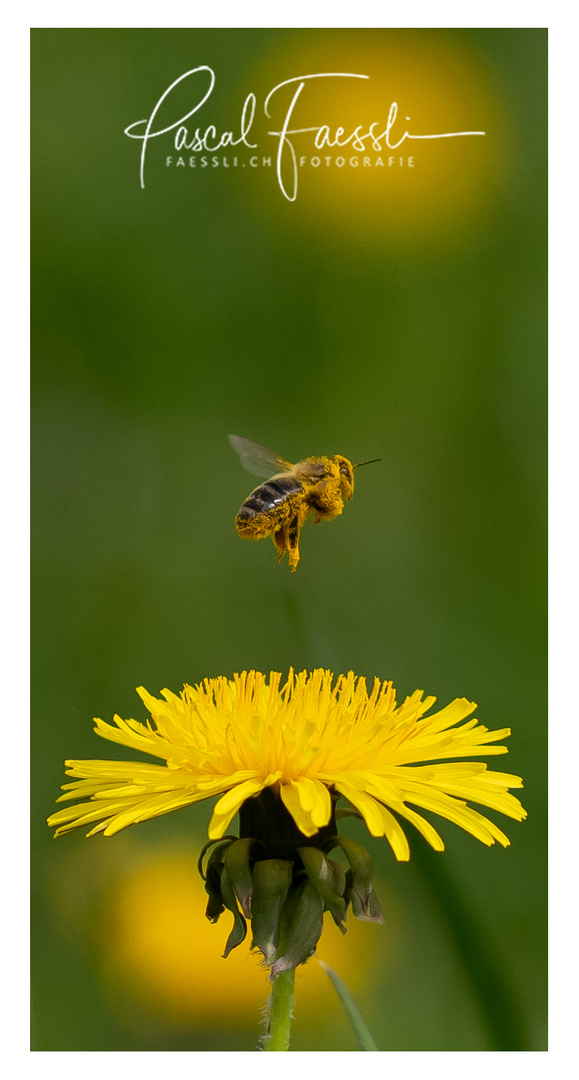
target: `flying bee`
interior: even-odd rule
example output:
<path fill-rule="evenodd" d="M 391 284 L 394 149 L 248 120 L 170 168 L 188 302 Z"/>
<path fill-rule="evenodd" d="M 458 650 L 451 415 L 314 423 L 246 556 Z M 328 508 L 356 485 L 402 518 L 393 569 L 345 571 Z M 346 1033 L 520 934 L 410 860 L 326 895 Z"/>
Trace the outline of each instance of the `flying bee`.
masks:
<path fill-rule="evenodd" d="M 242 437 L 230 435 L 229 440 L 246 470 L 254 475 L 270 478 L 253 490 L 243 503 L 235 519 L 236 532 L 243 538 L 258 540 L 271 535 L 280 561 L 287 551 L 291 571 L 295 572 L 300 558 L 299 549 L 300 532 L 309 514 L 313 514 L 315 525 L 323 520 L 331 520 L 342 513 L 344 501 L 352 499 L 354 488 L 354 468 L 382 459 L 373 459 L 353 465 L 347 458 L 341 455 L 310 457 L 295 464 Z"/>

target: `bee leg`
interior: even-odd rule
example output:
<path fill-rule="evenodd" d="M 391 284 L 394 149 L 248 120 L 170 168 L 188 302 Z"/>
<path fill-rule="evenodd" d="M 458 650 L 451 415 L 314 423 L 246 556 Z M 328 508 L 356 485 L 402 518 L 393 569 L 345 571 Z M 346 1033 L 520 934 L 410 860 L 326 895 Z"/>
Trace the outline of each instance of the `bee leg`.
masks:
<path fill-rule="evenodd" d="M 283 526 L 272 534 L 272 539 L 278 553 L 276 562 L 280 562 L 284 555 L 288 547 L 287 538 L 287 526 Z"/>
<path fill-rule="evenodd" d="M 297 514 L 289 523 L 287 527 L 287 543 L 289 562 L 290 568 L 292 572 L 296 572 L 298 563 L 300 559 L 299 548 L 300 521 Z"/>

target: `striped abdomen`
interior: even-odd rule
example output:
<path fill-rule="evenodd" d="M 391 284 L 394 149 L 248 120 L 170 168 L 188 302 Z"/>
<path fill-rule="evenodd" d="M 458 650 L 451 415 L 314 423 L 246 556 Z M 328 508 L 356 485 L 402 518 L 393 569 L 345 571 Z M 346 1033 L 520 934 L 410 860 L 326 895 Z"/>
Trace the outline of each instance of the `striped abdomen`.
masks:
<path fill-rule="evenodd" d="M 296 498 L 302 495 L 304 490 L 302 483 L 296 477 L 288 473 L 270 479 L 252 491 L 242 505 L 236 518 L 236 529 L 240 535 L 257 538 L 268 535 L 274 528 L 278 528 L 295 513 Z"/>

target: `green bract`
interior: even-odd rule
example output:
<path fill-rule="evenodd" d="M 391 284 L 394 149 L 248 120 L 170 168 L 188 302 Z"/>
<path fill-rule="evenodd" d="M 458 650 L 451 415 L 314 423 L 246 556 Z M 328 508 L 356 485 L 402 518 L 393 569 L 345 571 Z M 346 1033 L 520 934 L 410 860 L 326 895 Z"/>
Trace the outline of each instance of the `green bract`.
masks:
<path fill-rule="evenodd" d="M 357 918 L 382 923 L 384 918 L 373 889 L 373 870 L 370 856 L 360 844 L 337 835 L 335 816 L 335 795 L 332 800 L 331 822 L 308 840 L 299 832 L 292 817 L 269 788 L 245 803 L 240 818 L 242 832 L 249 828 L 260 835 L 232 837 L 210 842 L 203 850 L 199 863 L 208 896 L 206 916 L 215 923 L 226 908 L 235 920 L 224 951 L 225 956 L 245 939 L 248 920 L 252 930 L 252 947 L 260 951 L 273 979 L 303 963 L 314 953 L 323 929 L 323 914 L 327 910 L 342 933 L 346 933 L 345 920 L 349 905 Z M 327 854 L 338 846 L 347 859 L 347 868 Z"/>

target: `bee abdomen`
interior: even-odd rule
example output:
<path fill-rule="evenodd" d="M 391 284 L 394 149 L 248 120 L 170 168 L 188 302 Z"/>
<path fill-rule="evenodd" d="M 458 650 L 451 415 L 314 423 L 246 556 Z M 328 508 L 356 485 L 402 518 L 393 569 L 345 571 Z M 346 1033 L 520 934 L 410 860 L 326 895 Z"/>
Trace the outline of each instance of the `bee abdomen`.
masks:
<path fill-rule="evenodd" d="M 266 482 L 251 492 L 240 508 L 236 520 L 236 525 L 238 532 L 242 533 L 247 530 L 253 535 L 258 518 L 270 514 L 286 504 L 291 497 L 299 494 L 303 491 L 303 487 L 299 480 L 290 475 L 282 475 Z"/>
<path fill-rule="evenodd" d="M 300 493 L 303 489 L 301 483 L 292 476 L 281 476 L 281 477 L 270 480 L 261 485 L 250 494 L 241 507 L 240 515 L 253 516 L 270 511 L 285 502 L 289 496 Z"/>

